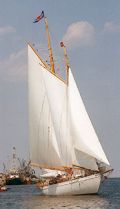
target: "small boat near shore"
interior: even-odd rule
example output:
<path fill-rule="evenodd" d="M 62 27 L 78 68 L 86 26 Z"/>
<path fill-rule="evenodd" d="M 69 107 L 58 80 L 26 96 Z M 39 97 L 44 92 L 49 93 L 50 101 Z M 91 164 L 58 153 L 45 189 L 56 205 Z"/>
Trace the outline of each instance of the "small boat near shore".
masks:
<path fill-rule="evenodd" d="M 7 191 L 7 187 L 5 186 L 0 186 L 0 192 L 4 192 Z"/>

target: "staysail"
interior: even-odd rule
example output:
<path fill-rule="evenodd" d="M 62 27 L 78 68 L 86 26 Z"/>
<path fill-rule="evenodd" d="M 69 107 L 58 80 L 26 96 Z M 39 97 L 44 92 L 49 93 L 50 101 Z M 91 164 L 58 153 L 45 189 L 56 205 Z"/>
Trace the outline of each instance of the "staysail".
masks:
<path fill-rule="evenodd" d="M 69 70 L 69 100 L 71 119 L 71 127 L 72 143 L 74 144 L 74 148 L 76 148 L 86 154 L 99 160 L 104 163 L 109 165 L 109 163 L 104 152 L 97 136 L 91 122 L 89 117 L 87 113 L 81 97 L 79 93 L 78 89 L 73 76 L 71 70 Z"/>
<path fill-rule="evenodd" d="M 71 71 L 71 69 L 69 73 L 69 85 L 67 86 L 65 82 L 47 69 L 41 61 L 37 53 L 29 44 L 28 47 L 28 65 L 29 73 L 28 71 L 29 97 L 29 117 L 30 125 L 29 123 L 30 131 L 30 156 L 32 163 L 48 167 L 48 168 L 53 167 L 71 166 L 74 164 L 79 165 L 86 168 L 97 170 L 96 159 L 109 164 L 95 132 L 86 111 L 78 90 Z"/>

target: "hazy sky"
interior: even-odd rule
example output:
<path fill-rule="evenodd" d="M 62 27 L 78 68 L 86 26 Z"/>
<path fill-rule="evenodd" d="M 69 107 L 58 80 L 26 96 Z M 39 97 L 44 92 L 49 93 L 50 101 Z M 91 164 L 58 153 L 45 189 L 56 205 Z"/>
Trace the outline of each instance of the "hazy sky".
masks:
<path fill-rule="evenodd" d="M 18 155 L 27 160 L 29 155 L 28 148 L 28 133 L 27 80 L 27 42 L 35 43 L 35 44 L 45 57 L 47 52 L 46 47 L 45 29 L 44 20 L 39 23 L 33 24 L 33 20 L 44 10 L 45 14 L 48 18 L 52 44 L 55 57 L 55 59 L 59 59 L 58 51 L 60 51 L 59 43 L 62 39 L 66 43 L 70 64 L 82 97 L 89 115 L 105 152 L 109 160 L 111 165 L 115 170 L 113 174 L 115 176 L 120 176 L 120 91 L 120 0 L 33 0 L 27 0 L 23 1 L 15 0 L 0 0 L 0 167 L 2 170 L 2 162 L 5 162 L 12 151 L 12 147 L 15 146 L 17 150 Z"/>

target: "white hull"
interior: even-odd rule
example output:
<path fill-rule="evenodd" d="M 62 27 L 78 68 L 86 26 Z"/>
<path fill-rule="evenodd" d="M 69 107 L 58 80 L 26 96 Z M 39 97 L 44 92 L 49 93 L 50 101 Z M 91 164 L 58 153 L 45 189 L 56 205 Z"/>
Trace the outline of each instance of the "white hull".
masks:
<path fill-rule="evenodd" d="M 101 181 L 101 176 L 100 174 L 96 174 L 94 175 L 89 176 L 81 178 L 80 178 L 65 182 L 60 183 L 47 186 L 42 189 L 42 194 L 45 195 L 74 195 L 89 194 L 93 194 L 98 192 Z"/>

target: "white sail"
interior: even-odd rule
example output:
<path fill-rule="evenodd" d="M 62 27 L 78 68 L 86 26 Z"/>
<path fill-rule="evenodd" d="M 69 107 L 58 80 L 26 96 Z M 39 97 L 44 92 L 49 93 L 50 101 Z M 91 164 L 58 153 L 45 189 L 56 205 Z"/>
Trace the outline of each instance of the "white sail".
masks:
<path fill-rule="evenodd" d="M 60 155 L 62 165 L 65 166 L 72 166 L 71 146 L 71 143 L 69 133 L 68 108 L 68 89 L 66 83 L 65 83 L 61 80 L 48 71 L 47 70 L 43 70 L 43 76 L 47 93 L 48 101 L 49 101 L 49 105 L 52 117 L 52 119 L 54 126 L 55 133 Z"/>
<path fill-rule="evenodd" d="M 73 143 L 72 144 L 71 135 L 71 128 L 74 128 L 70 126 L 70 111 L 71 111 L 68 98 L 68 90 L 69 92 L 68 86 L 59 79 L 57 78 L 52 74 L 48 71 L 44 70 L 43 72 L 46 89 L 48 97 L 49 104 L 51 111 L 52 118 L 54 125 L 56 135 L 56 139 L 58 143 L 59 151 L 62 162 L 62 165 L 67 166 L 72 166 L 73 164 L 82 166 L 83 167 L 95 170 L 99 169 L 98 168 L 95 159 L 89 155 L 82 152 L 76 150 Z"/>
<path fill-rule="evenodd" d="M 28 67 L 29 71 L 28 75 L 29 93 L 29 104 L 30 138 L 30 156 L 32 163 L 33 163 L 50 168 L 54 167 L 56 168 L 62 166 L 72 166 L 73 164 L 78 166 L 83 167 L 90 169 L 97 170 L 96 158 L 97 159 L 108 164 L 109 164 L 100 144 L 86 111 L 73 77 L 70 69 L 69 74 L 69 85 L 68 85 L 55 75 L 46 69 L 43 64 L 39 58 L 38 54 L 33 50 L 31 46 L 28 46 Z"/>
<path fill-rule="evenodd" d="M 72 162 L 74 166 L 78 166 L 79 168 L 79 166 L 85 168 L 93 170 L 98 170 L 98 166 L 97 166 L 95 158 L 94 158 L 89 155 L 86 155 L 88 154 L 82 152 L 78 149 L 74 148 L 73 151 L 72 158 Z"/>
<path fill-rule="evenodd" d="M 48 166 L 57 166 L 61 165 L 61 161 L 58 146 L 56 141 L 56 137 L 52 120 L 47 96 L 42 73 L 43 67 L 39 64 L 40 62 L 39 58 L 37 56 L 33 50 L 29 45 L 28 47 L 28 74 L 29 96 L 29 113 L 30 139 L 30 156 L 32 163 Z"/>
<path fill-rule="evenodd" d="M 71 117 L 71 129 L 72 142 L 75 148 L 90 156 L 99 160 L 109 165 L 109 163 L 104 152 L 96 134 L 91 122 L 87 113 L 81 97 L 72 74 L 71 69 L 69 72 L 69 101 Z"/>

